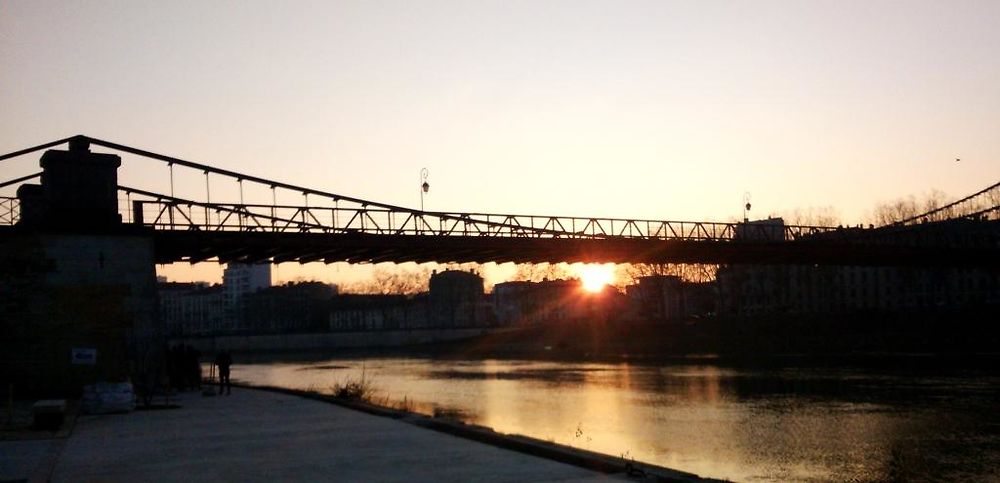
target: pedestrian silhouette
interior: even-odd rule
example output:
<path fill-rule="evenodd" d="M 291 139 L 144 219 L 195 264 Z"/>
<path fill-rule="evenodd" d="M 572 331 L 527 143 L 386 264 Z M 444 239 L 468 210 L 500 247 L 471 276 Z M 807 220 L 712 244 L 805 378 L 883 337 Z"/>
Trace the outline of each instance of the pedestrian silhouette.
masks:
<path fill-rule="evenodd" d="M 222 395 L 224 388 L 227 395 L 231 394 L 230 373 L 230 367 L 232 363 L 232 359 L 230 355 L 227 351 L 220 351 L 216 356 L 215 361 L 215 365 L 218 366 L 219 380 L 219 394 Z"/>

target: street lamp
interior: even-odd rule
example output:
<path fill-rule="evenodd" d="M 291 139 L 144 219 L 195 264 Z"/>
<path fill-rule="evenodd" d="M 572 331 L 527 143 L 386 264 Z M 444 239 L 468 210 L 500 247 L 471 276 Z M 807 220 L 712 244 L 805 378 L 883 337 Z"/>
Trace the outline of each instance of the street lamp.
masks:
<path fill-rule="evenodd" d="M 748 214 L 751 208 L 750 197 L 750 193 L 745 191 L 744 198 L 745 203 L 744 208 L 744 223 L 748 223 Z"/>
<path fill-rule="evenodd" d="M 427 168 L 422 168 L 420 172 L 421 188 L 420 197 L 421 195 L 421 211 L 424 212 L 424 194 L 429 191 L 430 186 L 427 180 L 429 172 Z"/>

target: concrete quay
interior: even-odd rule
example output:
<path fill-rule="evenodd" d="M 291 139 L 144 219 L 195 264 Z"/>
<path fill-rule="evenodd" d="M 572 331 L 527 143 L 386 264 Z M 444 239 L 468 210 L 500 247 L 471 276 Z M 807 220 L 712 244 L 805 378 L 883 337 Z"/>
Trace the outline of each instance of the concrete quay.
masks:
<path fill-rule="evenodd" d="M 286 393 L 235 387 L 231 396 L 206 397 L 196 393 L 183 393 L 171 399 L 182 408 L 138 411 L 126 414 L 78 416 L 69 437 L 41 440 L 0 441 L 0 481 L 212 481 L 257 481 L 438 482 L 442 481 L 511 482 L 700 481 L 696 476 L 671 470 L 637 467 L 628 472 L 610 458 L 525 438 L 503 436 L 484 429 L 391 411 L 378 416 L 380 409 L 361 405 L 360 410 Z"/>

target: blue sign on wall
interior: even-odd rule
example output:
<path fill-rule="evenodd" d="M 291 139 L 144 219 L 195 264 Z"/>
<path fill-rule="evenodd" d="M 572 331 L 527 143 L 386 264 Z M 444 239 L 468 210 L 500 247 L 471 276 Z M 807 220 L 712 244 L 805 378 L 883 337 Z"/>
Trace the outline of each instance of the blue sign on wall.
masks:
<path fill-rule="evenodd" d="M 73 348 L 71 356 L 71 364 L 92 365 L 96 364 L 97 352 L 96 348 Z"/>

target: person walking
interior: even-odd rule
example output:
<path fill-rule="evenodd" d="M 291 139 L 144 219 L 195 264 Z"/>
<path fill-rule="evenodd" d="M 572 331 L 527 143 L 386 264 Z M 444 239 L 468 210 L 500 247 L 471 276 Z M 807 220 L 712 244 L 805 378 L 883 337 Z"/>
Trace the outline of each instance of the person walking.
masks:
<path fill-rule="evenodd" d="M 227 395 L 231 394 L 230 371 L 230 367 L 232 364 L 232 359 L 230 355 L 227 351 L 221 351 L 216 355 L 215 364 L 218 368 L 219 380 L 219 395 L 223 394 L 224 388 Z"/>

